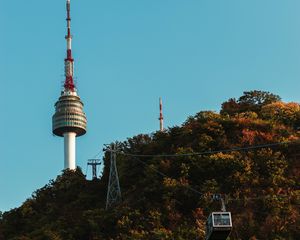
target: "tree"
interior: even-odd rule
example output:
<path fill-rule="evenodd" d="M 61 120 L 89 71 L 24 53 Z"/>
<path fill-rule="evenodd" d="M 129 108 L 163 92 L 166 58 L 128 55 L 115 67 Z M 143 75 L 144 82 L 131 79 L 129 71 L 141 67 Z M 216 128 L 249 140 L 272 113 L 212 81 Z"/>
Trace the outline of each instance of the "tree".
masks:
<path fill-rule="evenodd" d="M 297 103 L 289 102 L 291 103 L 286 103 L 279 101 L 281 102 L 276 102 L 268 104 L 262 107 L 262 111 L 261 112 L 262 118 L 267 119 L 290 126 L 297 128 L 300 127 L 300 105 Z"/>
<path fill-rule="evenodd" d="M 245 91 L 241 97 L 237 100 L 233 98 L 231 98 L 227 101 L 222 104 L 221 113 L 222 114 L 228 114 L 232 116 L 233 115 L 238 113 L 250 111 L 258 113 L 260 113 L 262 106 L 275 102 L 282 100 L 279 96 L 265 91 L 254 90 L 252 91 Z"/>
<path fill-rule="evenodd" d="M 273 94 L 269 92 L 263 91 L 255 90 L 253 91 L 245 91 L 242 96 L 238 99 L 238 103 L 241 104 L 245 104 L 249 106 L 254 105 L 262 106 L 274 102 L 280 101 L 282 99 L 277 95 Z"/>

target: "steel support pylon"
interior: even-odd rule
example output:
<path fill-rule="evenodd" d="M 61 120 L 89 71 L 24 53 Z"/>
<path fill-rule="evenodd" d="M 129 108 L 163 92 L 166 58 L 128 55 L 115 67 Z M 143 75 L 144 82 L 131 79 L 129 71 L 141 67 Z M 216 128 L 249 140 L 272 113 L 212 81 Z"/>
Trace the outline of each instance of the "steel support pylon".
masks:
<path fill-rule="evenodd" d="M 99 165 L 101 165 L 101 160 L 99 159 L 89 159 L 87 165 L 88 166 L 92 166 L 92 178 L 93 180 L 98 178 L 97 167 Z"/>
<path fill-rule="evenodd" d="M 110 170 L 108 188 L 107 192 L 106 209 L 108 209 L 112 207 L 118 203 L 121 202 L 121 192 L 120 187 L 118 174 L 116 162 L 116 157 L 117 149 L 115 144 L 111 144 L 109 148 L 110 154 Z"/>

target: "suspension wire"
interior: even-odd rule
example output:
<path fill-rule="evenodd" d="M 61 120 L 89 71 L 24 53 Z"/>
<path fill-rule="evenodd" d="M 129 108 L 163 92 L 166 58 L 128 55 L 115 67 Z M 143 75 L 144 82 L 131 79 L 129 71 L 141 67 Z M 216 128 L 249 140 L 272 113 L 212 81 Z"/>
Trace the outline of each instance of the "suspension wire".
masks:
<path fill-rule="evenodd" d="M 102 151 L 100 150 L 97 154 L 92 157 L 91 159 L 95 159 L 100 156 L 100 155 Z"/>
<path fill-rule="evenodd" d="M 155 172 L 161 176 L 168 178 L 170 178 L 170 177 L 158 170 L 153 166 L 151 165 L 149 165 L 143 161 L 139 160 L 141 159 L 135 158 L 136 160 L 144 165 L 149 167 Z M 187 185 L 185 185 L 186 188 L 197 194 L 200 194 L 202 197 L 203 193 L 200 192 L 192 187 L 191 187 Z"/>
<path fill-rule="evenodd" d="M 265 199 L 272 198 L 275 196 L 273 195 L 271 196 L 265 196 L 257 197 L 243 198 L 245 199 L 237 198 L 229 198 L 228 197 L 227 202 L 232 202 L 241 201 L 239 202 L 245 201 L 249 201 Z M 151 165 L 149 165 L 136 157 L 134 159 L 146 166 L 151 168 L 152 170 L 158 174 L 163 177 L 172 178 L 170 177 L 164 173 L 158 170 L 158 169 Z M 204 193 L 202 193 L 194 188 L 190 186 L 186 185 L 184 185 L 182 186 L 193 192 L 200 195 L 200 198 L 203 198 Z M 275 195 L 280 198 L 285 198 L 290 197 L 290 195 Z M 294 205 L 300 205 L 300 204 L 291 204 Z"/>
<path fill-rule="evenodd" d="M 278 142 L 266 144 L 256 145 L 243 147 L 239 147 L 227 149 L 216 150 L 200 152 L 180 154 L 136 154 L 126 153 L 120 150 L 115 153 L 118 155 L 120 155 L 132 157 L 137 161 L 144 165 L 145 166 L 149 167 L 155 172 L 159 175 L 166 178 L 172 178 L 170 177 L 153 166 L 148 164 L 145 162 L 139 159 L 139 158 L 150 157 L 175 157 L 190 156 L 211 155 L 209 154 L 223 153 L 243 151 L 247 151 L 256 149 L 272 147 L 288 144 L 289 145 L 295 143 L 300 143 L 300 140 L 296 140 L 294 141 L 290 141 Z M 259 200 L 260 199 L 272 198 L 272 196 L 263 196 L 261 197 L 254 197 L 242 199 L 232 198 L 227 199 L 228 202 L 239 201 Z M 187 185 L 182 186 L 193 192 L 197 194 L 202 198 L 204 194 L 192 187 Z M 289 195 L 277 195 L 278 197 L 285 198 L 291 196 Z M 100 151 L 95 155 L 94 159 L 95 158 L 99 155 L 100 155 L 101 151 Z"/>
<path fill-rule="evenodd" d="M 228 197 L 227 202 L 246 201 L 262 200 L 265 199 L 271 199 L 275 196 L 278 198 L 284 199 L 285 198 L 291 197 L 291 195 L 283 195 L 279 194 L 279 195 L 273 195 L 265 196 L 257 197 L 253 197 L 247 198 L 247 197 L 243 199 L 241 198 L 229 198 Z M 300 205 L 296 203 L 297 204 L 292 204 L 295 205 Z"/>
<path fill-rule="evenodd" d="M 263 148 L 273 147 L 281 145 L 297 143 L 300 143 L 300 140 L 297 140 L 293 141 L 288 141 L 280 142 L 265 144 L 249 146 L 245 147 L 241 147 L 231 148 L 227 149 L 215 150 L 200 152 L 189 153 L 179 154 L 135 154 L 127 153 L 119 151 L 118 154 L 134 157 L 174 157 L 189 156 L 193 156 L 206 155 L 220 153 L 235 152 L 242 151 L 246 151 Z"/>

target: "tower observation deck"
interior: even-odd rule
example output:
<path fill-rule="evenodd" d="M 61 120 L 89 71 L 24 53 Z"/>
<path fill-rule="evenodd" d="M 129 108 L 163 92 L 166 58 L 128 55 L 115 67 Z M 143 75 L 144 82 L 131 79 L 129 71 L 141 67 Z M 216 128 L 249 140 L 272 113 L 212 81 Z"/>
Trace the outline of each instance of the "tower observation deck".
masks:
<path fill-rule="evenodd" d="M 83 110 L 83 104 L 79 96 L 78 96 L 76 87 L 74 83 L 74 60 L 72 56 L 71 44 L 72 40 L 71 29 L 70 4 L 70 0 L 68 0 L 66 5 L 67 9 L 67 33 L 66 37 L 67 45 L 67 55 L 64 61 L 65 63 L 65 78 L 64 87 L 58 100 L 55 104 L 55 112 L 52 118 L 52 128 L 53 134 L 64 138 L 64 169 L 69 169 L 73 170 L 76 169 L 75 152 L 76 154 L 76 137 L 83 136 L 86 132 L 86 128 L 87 122 L 85 114 Z"/>

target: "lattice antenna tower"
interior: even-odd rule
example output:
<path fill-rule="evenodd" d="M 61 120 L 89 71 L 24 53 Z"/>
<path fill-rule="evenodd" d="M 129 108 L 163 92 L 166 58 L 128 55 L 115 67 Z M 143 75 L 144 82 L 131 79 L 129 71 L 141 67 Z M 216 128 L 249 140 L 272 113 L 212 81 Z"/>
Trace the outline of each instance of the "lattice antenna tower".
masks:
<path fill-rule="evenodd" d="M 160 109 L 159 119 L 160 131 L 163 132 L 164 130 L 164 123 L 163 110 L 163 106 L 162 99 L 160 96 L 159 101 L 159 111 Z"/>
<path fill-rule="evenodd" d="M 106 205 L 106 209 L 112 208 L 112 207 L 121 202 L 121 191 L 120 187 L 118 174 L 116 162 L 117 149 L 116 144 L 111 144 L 109 147 L 108 151 L 110 152 L 110 170 L 108 186 L 107 195 Z"/>

